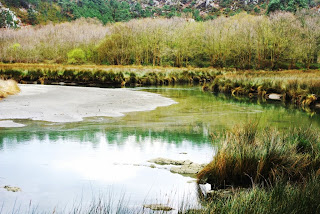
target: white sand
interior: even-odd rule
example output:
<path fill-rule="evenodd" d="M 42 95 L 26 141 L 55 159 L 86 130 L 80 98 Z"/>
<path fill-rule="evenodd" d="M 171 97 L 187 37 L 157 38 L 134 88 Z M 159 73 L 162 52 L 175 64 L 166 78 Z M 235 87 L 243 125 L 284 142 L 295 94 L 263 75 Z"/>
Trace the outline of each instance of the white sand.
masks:
<path fill-rule="evenodd" d="M 0 127 L 22 127 L 26 126 L 23 124 L 13 122 L 15 121 L 9 120 L 0 120 Z"/>
<path fill-rule="evenodd" d="M 98 88 L 78 87 L 58 86 L 36 85 L 19 85 L 21 92 L 17 95 L 10 96 L 0 102 L 0 120 L 7 119 L 27 119 L 57 122 L 74 122 L 83 120 L 84 117 L 94 117 L 98 116 L 117 117 L 122 116 L 126 113 L 136 111 L 149 111 L 161 106 L 167 106 L 176 103 L 176 102 L 169 98 L 165 98 L 158 94 L 127 89 L 108 89 Z M 6 123 L 2 122 L 2 126 Z"/>

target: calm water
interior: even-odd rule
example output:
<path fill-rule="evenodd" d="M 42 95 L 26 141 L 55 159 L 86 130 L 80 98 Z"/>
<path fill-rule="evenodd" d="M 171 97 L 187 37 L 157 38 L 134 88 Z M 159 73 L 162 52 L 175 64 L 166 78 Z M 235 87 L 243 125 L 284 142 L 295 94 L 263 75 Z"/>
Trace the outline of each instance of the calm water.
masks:
<path fill-rule="evenodd" d="M 107 200 L 111 197 L 115 205 L 123 196 L 128 207 L 141 208 L 142 204 L 153 203 L 167 203 L 177 208 L 181 200 L 186 200 L 197 206 L 197 195 L 196 186 L 192 178 L 172 173 L 167 169 L 151 168 L 148 160 L 159 157 L 184 160 L 188 159 L 198 163 L 208 163 L 216 151 L 210 140 L 210 133 L 232 128 L 235 125 L 251 121 L 259 121 L 259 127 L 276 126 L 283 130 L 295 126 L 320 128 L 319 114 L 309 114 L 296 109 L 285 108 L 282 104 L 276 102 L 272 104 L 258 104 L 226 97 L 222 95 L 216 95 L 201 92 L 198 88 L 187 89 L 183 88 L 148 88 L 143 90 L 161 94 L 176 100 L 178 104 L 166 107 L 161 107 L 149 112 L 131 113 L 119 118 L 87 118 L 84 122 L 75 123 L 57 124 L 38 121 L 22 120 L 16 121 L 28 125 L 21 128 L 0 128 L 0 186 L 8 185 L 20 187 L 23 191 L 14 193 L 0 187 L 0 212 L 5 213 L 23 213 L 31 207 L 39 212 L 56 210 L 63 212 L 81 204 L 85 206 L 90 204 L 93 199 L 103 198 Z"/>

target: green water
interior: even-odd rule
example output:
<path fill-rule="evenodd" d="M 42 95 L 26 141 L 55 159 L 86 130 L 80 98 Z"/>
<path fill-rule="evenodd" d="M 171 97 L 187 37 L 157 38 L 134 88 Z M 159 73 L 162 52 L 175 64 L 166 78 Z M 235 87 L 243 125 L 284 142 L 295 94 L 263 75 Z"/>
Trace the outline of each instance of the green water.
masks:
<path fill-rule="evenodd" d="M 192 178 L 172 173 L 167 169 L 151 168 L 148 160 L 159 157 L 183 160 L 187 159 L 199 163 L 205 163 L 210 161 L 215 152 L 215 145 L 211 144 L 210 133 L 223 131 L 250 121 L 258 121 L 261 129 L 268 127 L 276 127 L 286 130 L 291 127 L 307 127 L 311 126 L 317 130 L 320 126 L 319 114 L 309 114 L 298 109 L 285 107 L 282 103 L 277 102 L 260 104 L 256 101 L 242 100 L 224 96 L 201 92 L 199 88 L 165 88 L 156 88 L 133 89 L 157 93 L 172 99 L 179 103 L 165 107 L 160 107 L 155 110 L 147 112 L 133 112 L 122 117 L 114 118 L 101 117 L 97 118 L 86 118 L 83 122 L 57 124 L 49 122 L 25 120 L 15 120 L 27 126 L 19 128 L 0 128 L 0 186 L 8 185 L 21 187 L 22 191 L 14 193 L 0 187 L 0 196 L 3 214 L 14 210 L 26 210 L 30 207 L 36 207 L 36 211 L 68 210 L 80 203 L 84 206 L 90 204 L 92 198 L 102 197 L 107 199 L 111 194 L 114 201 L 124 196 L 128 201 L 125 206 L 138 208 L 147 203 L 168 203 L 177 209 L 181 200 L 188 200 L 192 204 L 197 205 L 197 195 L 195 183 L 191 182 Z"/>

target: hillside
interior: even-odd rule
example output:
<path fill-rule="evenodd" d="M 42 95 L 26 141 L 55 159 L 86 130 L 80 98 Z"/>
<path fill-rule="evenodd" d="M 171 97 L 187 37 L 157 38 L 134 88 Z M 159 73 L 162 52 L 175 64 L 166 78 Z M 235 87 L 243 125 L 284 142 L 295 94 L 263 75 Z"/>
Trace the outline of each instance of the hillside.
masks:
<path fill-rule="evenodd" d="M 0 27 L 18 27 L 22 25 L 30 25 L 45 24 L 49 22 L 57 23 L 61 22 L 74 20 L 83 17 L 97 18 L 104 24 L 112 22 L 127 21 L 135 18 L 156 17 L 165 17 L 170 18 L 175 16 L 187 18 L 191 18 L 197 21 L 213 19 L 219 16 L 232 16 L 241 12 L 245 11 L 251 14 L 266 14 L 278 10 L 294 12 L 301 8 L 312 8 L 319 11 L 319 4 L 320 0 L 244 0 L 0 0 Z"/>

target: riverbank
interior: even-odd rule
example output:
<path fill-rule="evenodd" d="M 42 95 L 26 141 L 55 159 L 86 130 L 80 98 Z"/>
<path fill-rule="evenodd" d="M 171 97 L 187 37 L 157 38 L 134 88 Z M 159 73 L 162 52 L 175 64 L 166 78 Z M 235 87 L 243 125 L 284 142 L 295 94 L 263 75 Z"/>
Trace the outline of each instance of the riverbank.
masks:
<path fill-rule="evenodd" d="M 320 70 L 310 70 L 306 71 L 300 70 L 288 70 L 284 71 L 244 71 L 230 72 L 218 75 L 216 77 L 213 82 L 204 85 L 203 88 L 205 91 L 220 92 L 232 95 L 233 96 L 245 96 L 250 98 L 269 99 L 292 103 L 298 106 L 306 107 L 311 106 L 316 107 L 320 107 L 320 102 L 319 98 L 320 94 Z"/>
<path fill-rule="evenodd" d="M 51 64 L 26 64 L 20 63 L 18 64 L 0 64 L 0 78 L 9 79 L 14 79 L 20 83 L 51 84 L 59 84 L 89 86 L 104 87 L 123 87 L 148 86 L 165 85 L 188 84 L 196 84 L 213 81 L 216 75 L 221 71 L 213 68 L 185 68 L 146 66 L 113 66 L 91 65 L 73 65 Z"/>
<path fill-rule="evenodd" d="M 127 66 L 73 65 L 48 64 L 0 64 L 0 78 L 7 79 L 13 79 L 20 83 L 25 83 L 56 85 L 58 84 L 103 87 L 129 87 L 150 86 L 173 85 L 201 85 L 204 91 L 217 92 L 225 93 L 237 97 L 245 96 L 254 99 L 274 99 L 304 107 L 320 107 L 320 70 L 292 70 L 274 71 L 252 70 L 221 69 L 209 68 L 194 68 L 190 67 L 186 68 L 139 66 Z"/>

